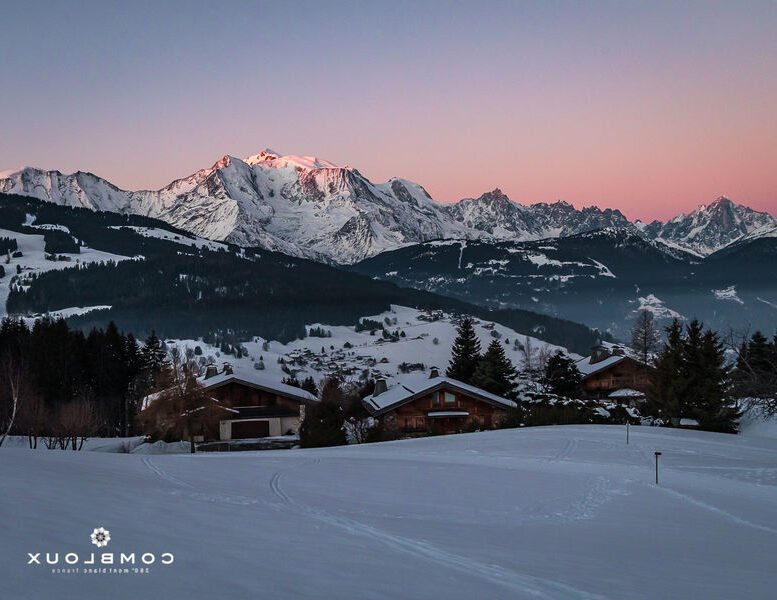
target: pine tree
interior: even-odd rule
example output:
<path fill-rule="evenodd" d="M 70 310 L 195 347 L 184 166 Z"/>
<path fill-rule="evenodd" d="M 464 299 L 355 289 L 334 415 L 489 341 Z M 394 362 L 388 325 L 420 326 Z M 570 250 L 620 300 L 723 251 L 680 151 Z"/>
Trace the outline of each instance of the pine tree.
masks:
<path fill-rule="evenodd" d="M 650 373 L 647 397 L 648 403 L 648 412 L 652 415 L 666 421 L 680 416 L 681 412 L 680 402 L 682 397 L 683 389 L 680 373 L 682 362 L 683 342 L 683 328 L 680 319 L 674 319 L 670 326 L 666 327 L 667 341 L 659 353 L 654 364 L 654 370 Z"/>
<path fill-rule="evenodd" d="M 300 384 L 301 389 L 307 391 L 315 396 L 319 393 L 315 382 L 313 377 L 309 376 L 302 380 Z"/>
<path fill-rule="evenodd" d="M 549 358 L 546 368 L 543 382 L 549 389 L 553 393 L 560 396 L 569 398 L 575 396 L 579 393 L 582 376 L 574 361 L 560 351 L 559 351 Z"/>
<path fill-rule="evenodd" d="M 342 383 L 337 377 L 331 377 L 323 382 L 320 395 L 320 401 L 307 409 L 305 418 L 300 427 L 300 443 L 302 447 L 322 447 L 342 445 L 346 445 L 344 402 L 345 404 L 345 394 L 342 387 Z"/>
<path fill-rule="evenodd" d="M 693 408 L 695 416 L 699 422 L 702 429 L 730 433 L 736 433 L 738 426 L 738 420 L 741 415 L 737 409 L 731 406 L 726 397 L 729 384 L 728 369 L 725 363 L 725 356 L 723 345 L 714 331 L 707 330 L 702 337 L 699 355 L 700 361 L 694 384 L 698 387 L 699 392 L 696 398 L 696 404 Z"/>
<path fill-rule="evenodd" d="M 458 335 L 454 342 L 451 352 L 451 359 L 448 368 L 446 372 L 446 376 L 466 383 L 470 382 L 474 374 L 481 356 L 480 357 L 481 349 L 480 342 L 475 332 L 473 322 L 471 318 L 465 316 L 457 330 Z"/>
<path fill-rule="evenodd" d="M 704 401 L 704 372 L 703 339 L 704 335 L 702 323 L 695 319 L 686 326 L 685 336 L 682 345 L 679 379 L 680 397 L 678 417 L 698 417 L 698 408 Z"/>
<path fill-rule="evenodd" d="M 142 359 L 143 369 L 147 375 L 150 386 L 153 386 L 156 378 L 166 366 L 166 353 L 162 343 L 153 330 L 151 335 L 146 339 L 141 353 Z"/>
<path fill-rule="evenodd" d="M 495 338 L 489 345 L 485 353 L 479 361 L 471 378 L 470 383 L 487 391 L 505 398 L 514 398 L 516 385 L 515 380 L 517 373 L 511 362 L 505 353 L 502 344 Z"/>

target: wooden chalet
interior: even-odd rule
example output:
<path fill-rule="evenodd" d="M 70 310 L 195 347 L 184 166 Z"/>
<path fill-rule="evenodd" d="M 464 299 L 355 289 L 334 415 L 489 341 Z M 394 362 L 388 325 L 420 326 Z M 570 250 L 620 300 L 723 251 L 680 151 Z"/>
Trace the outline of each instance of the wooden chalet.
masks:
<path fill-rule="evenodd" d="M 420 379 L 413 383 L 398 384 L 388 388 L 385 379 L 377 379 L 374 394 L 361 399 L 370 416 L 381 419 L 404 435 L 417 435 L 458 433 L 470 429 L 494 429 L 510 408 L 517 407 L 515 402 L 495 395 L 476 387 L 451 378 L 440 376 L 434 369 L 429 379 Z"/>
<path fill-rule="evenodd" d="M 305 415 L 305 408 L 319 401 L 309 392 L 296 387 L 277 382 L 259 373 L 247 371 L 236 372 L 227 366 L 220 374 L 215 367 L 209 367 L 201 383 L 208 394 L 230 409 L 219 423 L 219 441 L 260 438 L 298 434 L 300 425 Z"/>
<path fill-rule="evenodd" d="M 644 365 L 626 354 L 624 350 L 618 346 L 608 347 L 601 345 L 593 347 L 591 355 L 577 361 L 576 365 L 582 376 L 582 386 L 584 394 L 589 398 L 608 399 L 621 403 L 633 405 L 638 404 L 644 401 L 644 394 L 649 384 L 649 375 L 652 367 Z"/>

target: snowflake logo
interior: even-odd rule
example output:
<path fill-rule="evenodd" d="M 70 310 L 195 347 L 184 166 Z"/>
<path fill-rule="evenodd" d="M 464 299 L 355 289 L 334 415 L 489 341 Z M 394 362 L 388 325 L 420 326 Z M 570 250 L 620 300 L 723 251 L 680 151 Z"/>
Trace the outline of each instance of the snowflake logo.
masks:
<path fill-rule="evenodd" d="M 99 547 L 103 547 L 107 546 L 111 539 L 109 530 L 102 527 L 97 527 L 99 528 L 95 528 L 91 534 L 91 541 L 95 546 Z"/>

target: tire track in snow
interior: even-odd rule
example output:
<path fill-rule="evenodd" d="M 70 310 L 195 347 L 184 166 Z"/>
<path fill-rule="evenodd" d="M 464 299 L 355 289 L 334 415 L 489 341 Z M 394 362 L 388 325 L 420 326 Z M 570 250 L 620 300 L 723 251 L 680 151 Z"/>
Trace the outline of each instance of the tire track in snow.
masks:
<path fill-rule="evenodd" d="M 346 517 L 334 515 L 321 509 L 298 502 L 289 496 L 280 485 L 285 471 L 278 471 L 271 477 L 270 486 L 272 491 L 284 505 L 320 522 L 342 529 L 353 535 L 360 535 L 382 544 L 396 551 L 412 555 L 465 574 L 473 575 L 487 581 L 534 598 L 553 600 L 601 600 L 606 597 L 543 578 L 524 574 L 496 565 L 477 562 L 470 557 L 458 555 L 431 544 L 391 533 Z M 315 459 L 312 464 L 319 464 L 321 459 Z"/>
<path fill-rule="evenodd" d="M 189 489 L 193 489 L 192 485 L 169 474 L 155 464 L 150 457 L 143 457 L 142 462 L 147 468 L 160 478 L 165 480 L 178 486 L 184 487 Z"/>

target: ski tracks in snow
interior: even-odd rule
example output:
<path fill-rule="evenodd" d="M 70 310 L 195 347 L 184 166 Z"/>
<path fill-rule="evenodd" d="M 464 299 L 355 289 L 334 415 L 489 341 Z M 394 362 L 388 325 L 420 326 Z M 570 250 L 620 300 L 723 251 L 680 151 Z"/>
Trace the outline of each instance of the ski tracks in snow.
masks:
<path fill-rule="evenodd" d="M 189 489 L 193 489 L 192 485 L 176 477 L 169 474 L 154 463 L 150 457 L 147 456 L 142 458 L 142 463 L 153 473 L 162 479 L 175 485 Z"/>
<path fill-rule="evenodd" d="M 720 516 L 735 524 L 748 527 L 773 534 L 777 534 L 777 529 L 751 522 L 723 509 L 699 500 L 687 494 L 665 487 L 659 486 L 658 489 L 670 496 L 704 509 Z"/>
<path fill-rule="evenodd" d="M 578 439 L 574 438 L 570 438 L 562 449 L 550 462 L 561 462 L 572 456 L 576 450 L 578 446 Z"/>
<path fill-rule="evenodd" d="M 344 530 L 350 534 L 363 536 L 399 552 L 413 555 L 453 570 L 475 576 L 508 589 L 534 598 L 560 600 L 600 600 L 602 596 L 571 587 L 554 581 L 520 573 L 497 565 L 477 562 L 472 557 L 459 555 L 431 544 L 391 533 L 346 517 L 334 515 L 321 509 L 296 501 L 284 491 L 281 482 L 286 472 L 306 465 L 320 463 L 320 458 L 310 463 L 304 463 L 286 471 L 278 471 L 272 477 L 270 483 L 271 490 L 284 507 L 291 509 L 313 519 Z"/>

